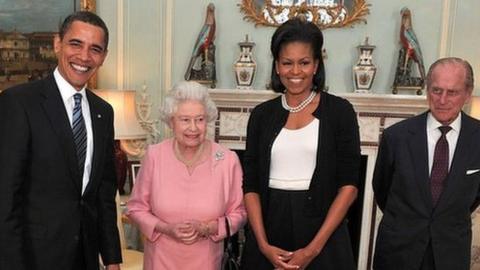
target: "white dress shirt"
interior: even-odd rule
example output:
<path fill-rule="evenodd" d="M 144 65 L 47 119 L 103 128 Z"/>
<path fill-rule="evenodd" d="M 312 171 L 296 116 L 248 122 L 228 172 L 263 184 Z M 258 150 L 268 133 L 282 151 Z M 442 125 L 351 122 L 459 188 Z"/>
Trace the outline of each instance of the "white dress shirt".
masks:
<path fill-rule="evenodd" d="M 433 164 L 433 159 L 435 147 L 437 142 L 441 135 L 441 131 L 437 128 L 443 126 L 442 124 L 435 119 L 431 113 L 428 113 L 427 120 L 427 124 L 426 126 L 427 130 L 428 152 L 429 176 L 431 172 Z M 448 142 L 449 148 L 449 170 L 452 163 L 457 142 L 461 126 L 461 114 L 459 114 L 455 120 L 449 125 L 452 129 L 446 134 L 446 138 Z"/>
<path fill-rule="evenodd" d="M 82 109 L 82 114 L 85 122 L 87 137 L 87 144 L 85 165 L 84 167 L 82 183 L 82 195 L 85 190 L 90 178 L 91 168 L 92 164 L 93 148 L 93 136 L 92 123 L 90 113 L 89 104 L 87 99 L 85 87 L 78 91 L 64 79 L 58 70 L 58 66 L 54 72 L 54 77 L 60 92 L 63 102 L 65 106 L 70 123 L 72 126 L 72 120 L 74 104 L 74 94 L 79 93 L 82 95 L 82 99 L 81 103 Z"/>

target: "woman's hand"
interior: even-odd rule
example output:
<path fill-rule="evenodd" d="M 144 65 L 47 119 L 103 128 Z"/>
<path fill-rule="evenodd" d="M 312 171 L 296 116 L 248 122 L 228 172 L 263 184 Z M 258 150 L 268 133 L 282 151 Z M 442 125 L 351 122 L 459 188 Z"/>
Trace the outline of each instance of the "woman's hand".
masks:
<path fill-rule="evenodd" d="M 168 224 L 164 224 L 158 223 L 156 226 L 157 231 L 167 235 L 173 239 L 184 244 L 189 245 L 194 243 L 201 239 L 201 236 L 191 223 L 187 222 L 181 222 L 183 223 Z"/>
<path fill-rule="evenodd" d="M 188 223 L 192 224 L 193 227 L 198 233 L 201 237 L 207 238 L 212 235 L 216 234 L 218 230 L 218 222 L 215 220 L 207 221 L 189 220 Z"/>
<path fill-rule="evenodd" d="M 275 269 L 298 269 L 297 265 L 290 264 L 289 261 L 291 260 L 293 253 L 271 245 L 267 245 L 265 246 L 260 248 L 261 251 L 268 260 L 274 265 Z"/>
<path fill-rule="evenodd" d="M 299 268 L 296 269 L 305 269 L 310 263 L 318 254 L 319 253 L 312 250 L 310 250 L 307 246 L 306 248 L 302 248 L 297 250 L 293 252 L 293 254 L 288 262 L 289 264 L 298 266 Z"/>

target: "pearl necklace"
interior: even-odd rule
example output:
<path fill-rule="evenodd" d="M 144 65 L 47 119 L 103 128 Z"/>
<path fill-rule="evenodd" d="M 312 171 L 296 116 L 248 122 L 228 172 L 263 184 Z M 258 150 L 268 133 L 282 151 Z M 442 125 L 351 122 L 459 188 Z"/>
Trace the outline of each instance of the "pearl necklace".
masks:
<path fill-rule="evenodd" d="M 296 113 L 301 111 L 312 102 L 316 95 L 316 93 L 315 91 L 311 91 L 310 95 L 297 106 L 295 107 L 290 107 L 287 102 L 285 94 L 282 95 L 281 98 L 283 108 L 293 113 Z"/>
<path fill-rule="evenodd" d="M 178 143 L 175 139 L 174 144 L 174 152 L 177 159 L 183 163 L 188 167 L 191 167 L 196 164 L 201 157 L 203 152 L 204 144 L 205 143 L 201 143 L 197 150 L 193 156 L 190 160 L 187 160 L 181 153 L 178 144 Z"/>

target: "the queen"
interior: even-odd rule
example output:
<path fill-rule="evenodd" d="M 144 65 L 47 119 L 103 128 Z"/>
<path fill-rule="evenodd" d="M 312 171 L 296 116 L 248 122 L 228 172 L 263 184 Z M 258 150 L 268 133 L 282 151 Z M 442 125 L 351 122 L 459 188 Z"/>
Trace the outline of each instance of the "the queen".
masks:
<path fill-rule="evenodd" d="M 173 138 L 167 139 L 160 143 L 149 147 L 145 156 L 128 205 L 128 216 L 137 224 L 146 238 L 145 248 L 144 269 L 219 269 L 223 251 L 222 239 L 226 237 L 225 219 L 228 219 L 233 234 L 245 223 L 246 213 L 242 200 L 242 173 L 240 163 L 235 153 L 206 138 L 207 123 L 216 119 L 217 110 L 205 87 L 195 82 L 181 82 L 175 86 L 165 99 L 165 103 L 161 110 L 162 119 L 173 131 Z"/>

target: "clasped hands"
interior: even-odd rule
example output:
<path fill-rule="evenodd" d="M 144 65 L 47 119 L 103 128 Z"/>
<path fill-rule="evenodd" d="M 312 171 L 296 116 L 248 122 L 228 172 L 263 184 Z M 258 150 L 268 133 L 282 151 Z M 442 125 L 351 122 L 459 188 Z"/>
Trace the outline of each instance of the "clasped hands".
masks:
<path fill-rule="evenodd" d="M 156 230 L 162 233 L 167 235 L 173 239 L 183 244 L 190 245 L 202 239 L 208 238 L 208 237 L 216 232 L 215 226 L 213 226 L 216 221 L 204 222 L 196 220 L 189 220 L 178 223 L 173 223 L 169 224 L 163 223 L 157 223 Z"/>
<path fill-rule="evenodd" d="M 269 245 L 264 246 L 266 247 L 261 248 L 262 252 L 273 265 L 274 265 L 275 269 L 281 270 L 298 269 L 305 269 L 308 265 L 315 257 L 315 252 L 311 251 L 307 248 L 303 248 L 292 252 L 284 250 L 275 246 Z"/>

